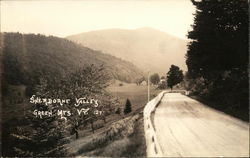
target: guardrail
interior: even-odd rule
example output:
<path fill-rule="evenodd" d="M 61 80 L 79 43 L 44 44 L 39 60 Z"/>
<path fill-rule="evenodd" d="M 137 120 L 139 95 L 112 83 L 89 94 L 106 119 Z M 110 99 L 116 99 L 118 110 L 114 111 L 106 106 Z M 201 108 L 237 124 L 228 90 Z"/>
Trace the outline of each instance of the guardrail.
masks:
<path fill-rule="evenodd" d="M 144 109 L 144 128 L 146 141 L 147 151 L 147 157 L 162 157 L 163 155 L 163 153 L 156 136 L 155 130 L 151 119 L 151 114 L 154 110 L 155 111 L 156 106 L 159 104 L 162 98 L 167 91 L 162 91 L 160 94 L 150 101 L 147 104 Z"/>

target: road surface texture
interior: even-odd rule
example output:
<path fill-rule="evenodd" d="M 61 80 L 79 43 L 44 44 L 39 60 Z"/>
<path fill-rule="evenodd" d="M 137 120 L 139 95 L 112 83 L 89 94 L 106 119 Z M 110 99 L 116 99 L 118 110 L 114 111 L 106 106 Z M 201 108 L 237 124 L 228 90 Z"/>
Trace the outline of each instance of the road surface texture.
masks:
<path fill-rule="evenodd" d="M 164 157 L 228 157 L 249 157 L 249 124 L 236 119 L 223 113 L 208 107 L 195 100 L 183 95 L 179 93 L 166 93 L 161 102 L 156 109 L 153 120 L 158 141 L 163 152 Z"/>

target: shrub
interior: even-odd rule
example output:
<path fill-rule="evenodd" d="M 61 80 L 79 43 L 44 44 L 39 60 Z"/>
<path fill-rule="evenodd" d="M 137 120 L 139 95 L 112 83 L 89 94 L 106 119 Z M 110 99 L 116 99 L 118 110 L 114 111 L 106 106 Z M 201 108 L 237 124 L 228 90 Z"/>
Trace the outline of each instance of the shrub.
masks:
<path fill-rule="evenodd" d="M 124 110 L 124 114 L 127 114 L 131 112 L 132 111 L 131 104 L 130 100 L 128 99 L 127 99 Z"/>
<path fill-rule="evenodd" d="M 121 110 L 120 107 L 118 107 L 115 112 L 116 114 L 120 115 L 121 114 Z"/>

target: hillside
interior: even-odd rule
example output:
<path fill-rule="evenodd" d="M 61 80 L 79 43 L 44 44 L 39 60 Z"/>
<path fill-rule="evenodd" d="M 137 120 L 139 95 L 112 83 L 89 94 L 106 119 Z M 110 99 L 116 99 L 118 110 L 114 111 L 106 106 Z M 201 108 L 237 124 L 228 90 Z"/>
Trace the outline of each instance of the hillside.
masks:
<path fill-rule="evenodd" d="M 49 36 L 49 37 L 41 35 L 13 33 L 2 33 L 1 35 L 3 55 L 3 69 L 5 81 L 12 85 L 25 84 L 25 85 L 33 83 L 38 80 L 41 74 L 47 73 L 55 75 L 65 72 L 69 72 L 79 67 L 92 64 L 97 65 L 103 65 L 108 73 L 115 79 L 128 82 L 132 82 L 137 78 L 141 77 L 142 73 L 139 69 L 132 64 L 107 54 L 87 48 L 66 39 Z"/>
<path fill-rule="evenodd" d="M 131 62 L 146 72 L 149 70 L 153 72 L 157 72 L 165 75 L 169 68 L 171 64 L 178 65 L 182 69 L 186 70 L 185 57 L 187 41 L 178 38 L 157 30 L 150 28 L 141 28 L 133 30 L 117 29 L 113 29 L 94 31 L 68 36 L 67 38 L 73 41 L 83 44 L 83 45 L 96 50 L 100 50 L 120 58 Z"/>

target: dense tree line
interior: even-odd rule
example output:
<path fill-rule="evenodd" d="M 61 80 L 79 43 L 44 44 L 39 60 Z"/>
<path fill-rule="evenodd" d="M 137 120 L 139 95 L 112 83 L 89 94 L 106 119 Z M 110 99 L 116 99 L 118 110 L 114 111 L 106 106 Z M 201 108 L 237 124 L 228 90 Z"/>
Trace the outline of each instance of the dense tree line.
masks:
<path fill-rule="evenodd" d="M 193 27 L 193 30 L 188 33 L 188 37 L 191 41 L 188 46 L 187 56 L 188 76 L 190 80 L 189 88 L 193 93 L 201 96 L 202 97 L 219 103 L 220 107 L 216 107 L 228 112 L 239 111 L 238 115 L 244 115 L 244 119 L 248 119 L 248 74 L 248 61 L 249 57 L 248 52 L 248 0 L 215 0 L 211 1 L 205 0 L 198 1 L 192 0 L 193 5 L 195 5 L 196 10 Z"/>

